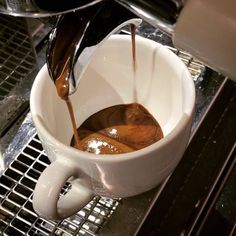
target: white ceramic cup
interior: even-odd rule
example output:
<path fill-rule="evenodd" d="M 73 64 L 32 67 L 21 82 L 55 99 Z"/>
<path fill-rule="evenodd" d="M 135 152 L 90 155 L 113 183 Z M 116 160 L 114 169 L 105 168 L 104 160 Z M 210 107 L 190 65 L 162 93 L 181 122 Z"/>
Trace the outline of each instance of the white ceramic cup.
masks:
<path fill-rule="evenodd" d="M 177 56 L 165 47 L 153 41 L 138 36 L 136 40 L 137 58 L 137 69 L 136 86 L 138 98 L 138 102 L 147 108 L 160 124 L 164 133 L 164 138 L 148 147 L 130 153 L 110 155 L 97 155 L 77 150 L 69 146 L 73 133 L 65 102 L 57 96 L 55 86 L 49 77 L 46 65 L 41 69 L 36 78 L 31 93 L 30 104 L 33 120 L 38 132 L 39 137 L 51 163 L 42 173 L 35 188 L 33 199 L 33 207 L 40 216 L 50 219 L 63 219 L 77 212 L 96 195 L 111 197 L 126 197 L 140 194 L 157 186 L 172 172 L 180 160 L 188 143 L 191 127 L 195 101 L 195 90 L 192 78 L 186 67 Z M 134 83 L 132 65 L 131 40 L 129 36 L 115 35 L 109 38 L 96 52 L 84 75 L 76 92 L 71 97 L 78 127 L 89 116 L 102 109 L 113 105 L 133 102 Z M 62 187 L 68 181 L 73 185 L 66 195 L 59 198 Z"/>

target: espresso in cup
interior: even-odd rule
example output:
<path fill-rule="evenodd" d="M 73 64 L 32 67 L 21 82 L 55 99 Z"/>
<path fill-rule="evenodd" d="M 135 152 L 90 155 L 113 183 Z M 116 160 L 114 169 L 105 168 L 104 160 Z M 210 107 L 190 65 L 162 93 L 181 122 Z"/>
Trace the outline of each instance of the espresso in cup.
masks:
<path fill-rule="evenodd" d="M 153 116 L 148 111 L 148 110 L 138 103 L 133 103 L 129 104 L 122 104 L 109 107 L 97 112 L 91 116 L 78 128 L 79 141 L 78 145 L 75 141 L 74 135 L 70 145 L 80 150 L 96 154 L 118 154 L 131 152 L 146 147 L 163 138 L 163 133 L 159 124 Z"/>

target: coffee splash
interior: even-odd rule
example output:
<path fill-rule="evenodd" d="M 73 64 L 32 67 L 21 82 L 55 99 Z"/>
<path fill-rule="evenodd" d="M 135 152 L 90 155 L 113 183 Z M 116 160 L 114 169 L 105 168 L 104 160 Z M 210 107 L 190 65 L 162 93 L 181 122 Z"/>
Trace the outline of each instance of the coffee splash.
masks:
<path fill-rule="evenodd" d="M 137 103 L 136 78 L 136 49 L 135 36 L 136 26 L 131 24 L 132 53 L 133 73 L 134 85 L 133 94 L 134 103 L 130 104 L 126 104 L 116 105 L 102 110 L 89 117 L 77 130 L 77 126 L 72 105 L 69 96 L 69 73 L 70 68 L 67 62 L 68 62 L 71 55 L 67 53 L 65 55 L 63 69 L 62 67 L 60 73 L 58 73 L 55 81 L 55 85 L 57 90 L 58 96 L 65 101 L 68 109 L 74 134 L 72 138 L 71 145 L 77 149 L 98 154 L 114 154 L 125 153 L 141 149 L 154 143 L 163 138 L 163 133 L 160 126 L 153 116 L 141 105 Z"/>

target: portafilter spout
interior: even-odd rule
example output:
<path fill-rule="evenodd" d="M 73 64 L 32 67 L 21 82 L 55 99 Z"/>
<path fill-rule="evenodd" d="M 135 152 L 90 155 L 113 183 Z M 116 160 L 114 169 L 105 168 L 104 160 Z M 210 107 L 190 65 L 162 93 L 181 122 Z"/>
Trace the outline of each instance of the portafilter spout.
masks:
<path fill-rule="evenodd" d="M 50 34 L 47 55 L 47 63 L 50 76 L 54 82 L 62 75 L 67 77 L 68 95 L 73 94 L 77 89 L 80 79 L 88 65 L 93 54 L 100 45 L 113 33 L 117 31 L 127 24 L 133 24 L 137 25 L 141 23 L 141 19 L 137 18 L 133 13 L 114 1 L 104 1 L 102 2 L 79 11 L 68 13 L 59 17 L 59 19 L 55 27 Z"/>

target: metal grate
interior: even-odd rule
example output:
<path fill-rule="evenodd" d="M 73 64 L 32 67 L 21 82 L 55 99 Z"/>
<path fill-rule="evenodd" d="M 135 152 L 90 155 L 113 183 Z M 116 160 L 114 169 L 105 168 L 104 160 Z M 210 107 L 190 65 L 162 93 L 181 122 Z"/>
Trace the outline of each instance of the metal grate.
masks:
<path fill-rule="evenodd" d="M 26 22 L 20 18 L 13 18 L 8 16 L 0 15 L 0 100 L 6 97 L 12 89 L 28 75 L 32 70 L 35 66 L 35 57 L 31 45 L 31 43 L 27 28 Z"/>
<path fill-rule="evenodd" d="M 47 166 L 50 163 L 36 134 L 29 142 L 22 151 L 10 165 L 9 167 L 0 178 L 0 201 L 1 205 L 0 210 L 0 229 L 1 235 L 9 236 L 14 235 L 40 235 L 44 236 L 51 235 L 61 235 L 65 236 L 74 235 L 81 235 L 90 236 L 98 234 L 102 227 L 118 205 L 119 201 L 98 196 L 96 197 L 80 211 L 75 215 L 62 221 L 48 221 L 37 216 L 32 207 L 32 192 L 41 173 Z M 69 185 L 68 183 L 64 188 L 62 194 L 67 192 Z"/>
<path fill-rule="evenodd" d="M 186 52 L 178 50 L 175 48 L 167 46 L 167 48 L 168 48 L 178 56 L 185 64 L 190 72 L 192 76 L 194 81 L 195 81 L 202 75 L 205 70 L 205 66 L 198 60 L 193 58 L 191 55 Z"/>
<path fill-rule="evenodd" d="M 29 89 L 35 76 L 37 69 L 37 65 L 35 56 L 30 37 L 27 28 L 27 23 L 25 19 L 10 16 L 0 15 L 0 108 L 1 112 L 0 123 L 0 137 L 2 138 L 10 127 L 15 121 L 21 112 L 27 108 L 28 104 Z"/>

